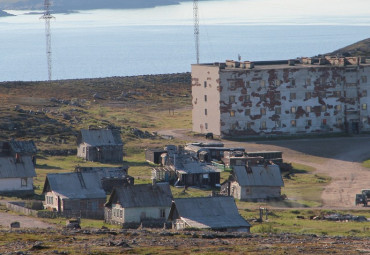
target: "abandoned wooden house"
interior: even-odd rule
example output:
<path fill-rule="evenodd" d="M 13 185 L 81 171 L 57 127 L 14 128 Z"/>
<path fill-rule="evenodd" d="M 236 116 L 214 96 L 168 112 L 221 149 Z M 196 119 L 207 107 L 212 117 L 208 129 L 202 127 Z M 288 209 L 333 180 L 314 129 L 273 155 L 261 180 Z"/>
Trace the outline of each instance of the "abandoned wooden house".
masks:
<path fill-rule="evenodd" d="M 197 198 L 184 198 L 174 199 L 171 208 L 168 220 L 170 220 L 174 229 L 179 230 L 188 228 L 209 229 L 220 231 L 235 232 L 250 232 L 250 228 L 251 226 L 239 213 L 233 197 L 199 197 Z"/>
<path fill-rule="evenodd" d="M 95 130 L 94 128 L 90 130 L 80 130 L 77 139 L 77 156 L 82 158 L 88 161 L 101 162 L 105 163 L 108 162 L 123 162 L 123 143 L 121 139 L 120 133 L 118 130 L 104 129 Z"/>
<path fill-rule="evenodd" d="M 245 201 L 254 201 L 270 199 L 277 199 L 281 198 L 281 189 L 284 185 L 279 166 L 273 164 L 271 165 L 265 164 L 263 165 L 253 165 L 249 166 L 245 165 L 235 165 L 231 168 L 233 168 L 232 175 L 229 180 L 222 184 L 221 193 L 227 195 L 232 196 L 237 199 Z"/>
<path fill-rule="evenodd" d="M 179 148 L 173 147 L 169 150 L 168 148 L 166 154 L 162 155 L 162 163 L 163 167 L 154 167 L 152 170 L 152 179 L 159 181 L 165 181 L 176 186 L 197 186 L 201 187 L 204 186 L 215 187 L 220 184 L 220 174 L 221 170 L 214 166 L 205 162 L 201 162 L 190 153 L 179 146 Z"/>
<path fill-rule="evenodd" d="M 225 152 L 230 151 L 240 151 L 244 152 L 246 148 L 236 148 L 224 147 L 224 143 L 188 143 L 190 144 L 186 144 L 185 148 L 184 148 L 186 151 L 194 153 L 194 156 L 198 158 L 199 160 L 204 162 L 219 161 L 223 158 Z"/>
<path fill-rule="evenodd" d="M 76 217 L 100 219 L 104 219 L 104 205 L 106 201 L 106 194 L 101 185 L 100 177 L 95 173 L 73 172 L 75 173 L 47 174 L 44 185 L 43 194 L 45 195 L 44 208 L 53 211 L 57 211 L 62 215 L 68 217 Z"/>
<path fill-rule="evenodd" d="M 134 185 L 134 178 L 128 175 L 128 166 L 114 167 L 81 167 L 79 166 L 75 168 L 75 172 L 88 173 L 96 173 L 101 181 L 101 185 L 105 192 L 110 193 L 112 192 L 115 187 L 120 187 L 126 185 L 124 184 Z"/>
<path fill-rule="evenodd" d="M 11 155 L 7 152 L 0 151 L 0 193 L 3 194 L 29 195 L 34 193 L 33 178 L 36 177 L 35 167 L 30 156 L 21 156 L 19 153 L 15 156 Z"/>
<path fill-rule="evenodd" d="M 170 187 L 168 183 L 156 183 L 152 184 L 128 185 L 114 189 L 108 201 L 105 206 L 105 222 L 112 224 L 120 225 L 126 227 L 136 227 L 143 223 L 143 226 L 162 227 L 166 221 L 168 216 L 173 198 Z"/>
<path fill-rule="evenodd" d="M 152 163 L 157 164 L 161 164 L 162 159 L 161 156 L 164 153 L 166 153 L 166 150 L 161 148 L 149 148 L 145 150 L 145 157 L 146 161 Z"/>

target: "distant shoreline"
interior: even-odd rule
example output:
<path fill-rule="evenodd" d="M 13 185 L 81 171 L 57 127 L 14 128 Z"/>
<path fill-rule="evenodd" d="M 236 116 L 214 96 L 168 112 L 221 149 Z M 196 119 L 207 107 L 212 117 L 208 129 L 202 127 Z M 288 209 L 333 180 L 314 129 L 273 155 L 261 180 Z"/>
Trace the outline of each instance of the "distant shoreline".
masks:
<path fill-rule="evenodd" d="M 4 11 L 0 10 L 0 17 L 6 17 L 11 16 L 15 16 L 15 15 L 8 13 Z"/>
<path fill-rule="evenodd" d="M 52 13 L 71 13 L 82 10 L 109 9 L 137 9 L 152 8 L 162 6 L 177 5 L 183 2 L 189 2 L 193 0 L 142 0 L 128 1 L 106 0 L 102 1 L 98 0 L 62 0 L 54 3 L 50 8 Z M 43 1 L 34 0 L 30 0 L 22 2 L 13 2 L 8 0 L 4 0 L 0 3 L 0 16 L 12 16 L 14 15 L 1 11 L 2 10 L 15 10 L 38 11 L 44 9 L 43 5 Z M 198 0 L 201 1 L 210 1 L 208 0 Z"/>

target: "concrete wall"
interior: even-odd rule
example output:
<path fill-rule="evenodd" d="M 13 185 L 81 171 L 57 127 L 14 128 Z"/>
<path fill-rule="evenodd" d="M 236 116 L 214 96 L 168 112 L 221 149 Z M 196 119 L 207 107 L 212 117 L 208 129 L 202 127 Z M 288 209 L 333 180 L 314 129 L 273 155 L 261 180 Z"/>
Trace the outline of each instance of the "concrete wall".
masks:
<path fill-rule="evenodd" d="M 216 135 L 220 135 L 220 113 L 216 109 L 220 109 L 219 76 L 219 68 L 216 66 L 212 66 L 192 65 L 192 97 L 193 113 L 192 115 L 193 131 L 200 133 L 206 133 L 211 132 Z"/>
<path fill-rule="evenodd" d="M 8 178 L 0 179 L 0 192 L 7 192 L 26 191 L 33 191 L 33 178 L 31 177 L 28 178 L 24 178 L 27 180 L 26 183 L 27 184 L 26 186 L 22 186 L 22 178 Z"/>
<path fill-rule="evenodd" d="M 259 67 L 252 69 L 242 69 L 236 68 L 220 69 L 218 74 L 214 66 L 206 66 L 194 65 L 192 70 L 193 82 L 193 131 L 201 133 L 199 126 L 205 121 L 212 123 L 212 127 L 209 131 L 224 136 L 243 136 L 273 134 L 281 135 L 288 134 L 302 134 L 352 131 L 352 122 L 359 123 L 359 131 L 370 131 L 370 116 L 369 112 L 370 94 L 368 90 L 370 83 L 370 65 L 350 66 L 293 66 L 283 65 Z M 201 100 L 206 93 L 213 96 L 212 100 L 217 100 L 219 90 L 219 106 L 213 101 L 212 107 L 208 107 L 208 116 L 213 120 L 210 122 L 204 115 L 204 109 L 208 106 Z M 202 82 L 208 78 L 212 81 L 219 77 L 219 85 L 217 89 L 203 87 Z M 213 124 L 219 121 L 221 124 L 219 131 L 218 126 Z"/>

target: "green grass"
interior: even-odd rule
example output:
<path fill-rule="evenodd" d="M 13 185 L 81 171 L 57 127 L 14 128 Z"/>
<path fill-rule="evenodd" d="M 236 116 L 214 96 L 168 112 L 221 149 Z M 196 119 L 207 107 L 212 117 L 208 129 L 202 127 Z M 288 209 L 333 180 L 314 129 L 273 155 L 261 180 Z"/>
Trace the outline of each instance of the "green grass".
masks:
<path fill-rule="evenodd" d="M 370 159 L 365 161 L 361 164 L 365 167 L 370 168 Z"/>

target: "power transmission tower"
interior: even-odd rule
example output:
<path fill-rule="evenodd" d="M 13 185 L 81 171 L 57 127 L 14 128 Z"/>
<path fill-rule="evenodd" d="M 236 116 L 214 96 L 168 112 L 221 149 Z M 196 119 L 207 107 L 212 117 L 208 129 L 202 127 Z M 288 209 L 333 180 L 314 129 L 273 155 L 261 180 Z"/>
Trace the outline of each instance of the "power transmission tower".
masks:
<path fill-rule="evenodd" d="M 198 0 L 194 0 L 193 3 L 193 8 L 194 26 L 194 34 L 195 40 L 196 58 L 197 64 L 199 64 L 199 21 L 198 4 Z"/>
<path fill-rule="evenodd" d="M 47 62 L 48 70 L 48 80 L 50 81 L 52 78 L 52 57 L 51 40 L 50 21 L 50 20 L 56 18 L 50 14 L 50 6 L 51 4 L 49 0 L 44 0 L 44 15 L 39 19 L 44 19 L 45 21 L 45 25 L 46 45 Z"/>

